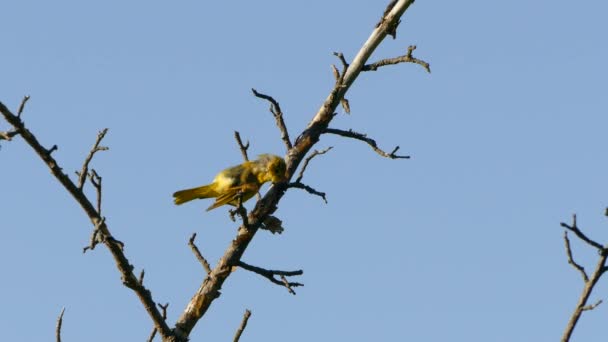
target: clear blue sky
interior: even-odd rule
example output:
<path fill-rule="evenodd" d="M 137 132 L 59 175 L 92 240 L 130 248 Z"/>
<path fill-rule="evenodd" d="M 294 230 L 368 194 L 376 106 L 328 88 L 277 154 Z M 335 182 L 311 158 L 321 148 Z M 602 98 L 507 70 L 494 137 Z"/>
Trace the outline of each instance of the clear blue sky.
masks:
<path fill-rule="evenodd" d="M 608 242 L 607 197 L 608 97 L 605 90 L 608 76 L 607 5 L 601 2 L 540 1 L 522 3 L 477 1 L 416 2 L 405 15 L 396 40 L 386 40 L 371 60 L 401 55 L 409 44 L 417 44 L 416 56 L 431 62 L 432 75 L 415 65 L 401 65 L 362 75 L 348 94 L 353 114 L 337 116 L 332 126 L 366 132 L 388 151 L 398 144 L 412 160 L 384 160 L 360 142 L 324 136 L 316 148 L 335 147 L 331 152 L 314 160 L 303 180 L 328 194 L 328 203 L 293 189 L 286 194 L 277 213 L 287 229 L 281 236 L 260 232 L 243 259 L 252 264 L 274 269 L 305 269 L 297 297 L 253 274 L 240 270 L 226 281 L 221 296 L 192 333 L 192 341 L 230 341 L 246 307 L 254 312 L 241 341 L 558 341 L 583 286 L 579 275 L 567 264 L 559 224 L 578 212 L 580 225 L 599 242 Z M 214 265 L 235 233 L 235 227 L 224 208 L 207 213 L 208 200 L 175 207 L 170 196 L 176 190 L 206 183 L 222 168 L 241 161 L 233 136 L 234 129 L 251 142 L 250 153 L 285 153 L 267 104 L 251 96 L 250 87 L 274 96 L 282 105 L 291 135 L 295 138 L 317 110 L 333 84 L 330 65 L 337 62 L 331 52 L 340 50 L 350 59 L 367 38 L 388 2 L 311 1 L 303 5 L 283 1 L 233 2 L 106 1 L 101 3 L 61 1 L 14 1 L 3 4 L 0 100 L 15 110 L 24 94 L 32 95 L 23 118 L 45 146 L 59 145 L 55 155 L 68 175 L 79 169 L 99 130 L 108 126 L 108 152 L 98 154 L 92 166 L 104 177 L 104 215 L 114 236 L 126 244 L 126 254 L 138 271 L 146 268 L 145 282 L 158 302 L 170 302 L 168 320 L 172 325 L 205 276 L 186 243 L 193 231 L 204 254 Z M 123 286 L 108 252 L 104 248 L 82 255 L 92 229 L 85 215 L 21 138 L 0 149 L 0 270 L 0 322 L 5 340 L 52 341 L 56 317 L 65 305 L 64 341 L 144 341 L 152 324 L 134 294 Z M 585 314 L 573 338 L 577 341 L 605 341 L 607 304 Z M 576 258 L 591 269 L 598 255 L 578 242 L 572 244 Z M 604 280 L 591 300 L 608 297 Z"/>

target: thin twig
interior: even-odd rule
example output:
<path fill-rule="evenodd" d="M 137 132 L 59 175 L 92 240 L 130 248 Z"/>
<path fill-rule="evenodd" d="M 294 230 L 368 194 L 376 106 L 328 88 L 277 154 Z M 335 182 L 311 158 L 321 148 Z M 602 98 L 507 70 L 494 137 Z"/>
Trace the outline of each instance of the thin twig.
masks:
<path fill-rule="evenodd" d="M 105 151 L 109 149 L 108 147 L 104 146 L 98 146 L 106 134 L 109 128 L 106 128 L 98 133 L 97 138 L 87 157 L 86 157 L 80 172 L 77 172 L 78 177 L 79 176 L 77 184 L 78 188 L 82 189 L 86 180 L 88 174 L 88 170 L 89 164 L 93 158 L 94 154 L 99 151 Z"/>
<path fill-rule="evenodd" d="M 101 227 L 105 225 L 105 217 L 100 217 L 102 218 L 96 222 L 98 223 L 95 224 L 93 232 L 91 236 L 90 243 L 89 245 L 84 247 L 83 249 L 83 253 L 84 253 L 88 250 L 94 250 L 97 244 L 101 242 L 103 243 L 105 241 L 105 237 L 103 231 L 102 233 Z"/>
<path fill-rule="evenodd" d="M 90 176 L 90 180 L 94 187 L 95 187 L 97 194 L 97 212 L 100 216 L 101 214 L 102 192 L 102 177 L 98 175 L 95 169 L 91 169 Z"/>
<path fill-rule="evenodd" d="M 576 234 L 577 237 L 585 242 L 590 245 L 601 251 L 605 248 L 600 244 L 598 242 L 594 241 L 589 238 L 578 228 L 576 214 L 573 214 L 573 224 L 569 225 L 563 222 L 560 225 Z"/>
<path fill-rule="evenodd" d="M 285 122 L 284 123 L 283 113 L 278 102 L 272 97 L 258 92 L 252 88 L 252 93 L 257 97 L 266 100 L 271 103 L 270 110 L 274 117 L 275 117 L 276 123 L 281 133 L 281 137 L 288 151 L 293 147 L 291 142 Z"/>
<path fill-rule="evenodd" d="M 564 231 L 564 239 L 568 262 L 571 265 L 577 270 L 581 273 L 582 276 L 585 283 L 587 283 L 589 280 L 585 270 L 584 267 L 583 267 L 574 261 L 571 249 L 570 241 L 568 237 L 567 231 Z"/>
<path fill-rule="evenodd" d="M 333 148 L 334 147 L 330 146 L 325 149 L 321 150 L 322 151 L 315 150 L 305 159 L 302 166 L 297 178 L 295 182 L 297 183 L 301 182 L 302 179 L 305 171 L 310 161 L 316 156 L 325 154 Z"/>
<path fill-rule="evenodd" d="M 308 185 L 304 184 L 300 182 L 292 182 L 287 185 L 288 188 L 295 188 L 304 190 L 311 194 L 321 197 L 327 205 L 328 202 L 326 198 L 326 194 L 325 192 L 321 192 L 315 189 Z"/>
<path fill-rule="evenodd" d="M 365 142 L 372 147 L 375 152 L 384 157 L 392 159 L 409 159 L 411 156 L 400 155 L 396 155 L 396 153 L 400 147 L 398 146 L 395 147 L 392 152 L 388 153 L 378 148 L 377 144 L 375 140 L 367 137 L 366 135 L 361 133 L 355 132 L 349 129 L 348 131 L 337 129 L 330 128 L 326 128 L 323 133 L 328 133 L 350 138 L 351 138 Z"/>
<path fill-rule="evenodd" d="M 345 76 L 349 66 L 342 52 L 334 52 L 333 54 L 339 59 L 342 65 L 342 72 L 339 72 L 333 64 L 332 67 L 333 73 L 336 80 L 336 86 L 341 88 Z M 343 96 L 340 101 L 341 104 L 344 110 L 347 114 L 350 114 L 350 107 L 348 99 Z"/>
<path fill-rule="evenodd" d="M 603 303 L 603 300 L 598 300 L 596 303 L 582 307 L 581 310 L 584 311 L 589 311 L 594 309 L 599 306 L 599 305 Z"/>
<path fill-rule="evenodd" d="M 162 310 L 162 318 L 166 320 L 167 316 L 167 309 L 169 305 L 169 303 L 167 303 L 164 305 L 157 303 L 158 307 Z M 154 339 L 158 330 L 157 330 L 156 326 L 152 331 L 147 341 L 150 342 L 152 342 Z"/>
<path fill-rule="evenodd" d="M 20 118 L 21 114 L 22 114 L 25 107 L 25 105 L 30 98 L 29 94 L 28 96 L 27 94 L 22 100 L 18 109 L 17 114 L 17 118 Z"/>
<path fill-rule="evenodd" d="M 0 140 L 4 140 L 11 141 L 14 136 L 18 135 L 18 132 L 14 130 L 10 131 L 8 131 L 6 132 L 0 131 Z"/>
<path fill-rule="evenodd" d="M 62 308 L 61 312 L 57 320 L 56 329 L 56 340 L 57 342 L 61 342 L 61 332 L 63 317 L 65 311 L 65 307 L 63 308 Z"/>
<path fill-rule="evenodd" d="M 401 63 L 412 63 L 420 65 L 429 73 L 431 72 L 430 68 L 430 64 L 424 61 L 417 58 L 413 57 L 413 52 L 417 46 L 413 45 L 408 47 L 407 54 L 398 57 L 385 59 L 369 64 L 363 66 L 362 71 L 377 71 L 381 67 L 389 65 L 393 65 Z"/>
<path fill-rule="evenodd" d="M 197 259 L 202 265 L 205 270 L 207 274 L 211 273 L 211 266 L 203 256 L 198 248 L 194 242 L 195 239 L 197 234 L 193 232 L 193 234 L 189 240 L 188 244 L 191 248 Z"/>
<path fill-rule="evenodd" d="M 303 274 L 303 270 L 289 271 L 269 270 L 248 264 L 242 261 L 238 261 L 238 266 L 242 268 L 251 272 L 256 273 L 266 278 L 274 284 L 286 287 L 290 293 L 295 294 L 295 293 L 291 287 L 296 287 L 303 286 L 305 285 L 297 282 L 289 282 L 284 278 L 281 280 L 276 279 L 275 276 L 285 277 L 288 276 L 298 276 Z"/>
<path fill-rule="evenodd" d="M 239 341 L 242 334 L 247 325 L 249 319 L 251 315 L 251 311 L 247 309 L 246 309 L 242 320 L 240 325 L 235 334 L 235 336 L 233 340 L 233 342 L 237 342 Z"/>
<path fill-rule="evenodd" d="M 290 294 L 295 295 L 296 295 L 296 292 L 292 289 L 292 285 L 291 283 L 287 281 L 286 277 L 283 275 L 280 276 L 280 277 L 284 286 L 285 286 Z"/>
<path fill-rule="evenodd" d="M 236 140 L 242 154 L 243 158 L 245 161 L 249 161 L 248 155 L 247 151 L 250 145 L 248 140 L 246 144 L 243 144 L 241 139 L 240 134 L 238 131 L 235 131 L 234 134 Z"/>

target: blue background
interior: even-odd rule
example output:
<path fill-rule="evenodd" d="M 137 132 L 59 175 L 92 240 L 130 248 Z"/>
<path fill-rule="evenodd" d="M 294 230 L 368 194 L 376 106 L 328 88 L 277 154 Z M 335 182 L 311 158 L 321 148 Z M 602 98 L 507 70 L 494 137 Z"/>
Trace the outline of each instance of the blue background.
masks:
<path fill-rule="evenodd" d="M 282 235 L 258 234 L 243 258 L 248 263 L 274 269 L 305 269 L 296 296 L 254 274 L 239 269 L 224 285 L 221 296 L 191 334 L 192 340 L 231 341 L 246 307 L 253 312 L 241 341 L 271 340 L 308 341 L 558 341 L 582 289 L 581 277 L 567 264 L 560 224 L 578 212 L 580 226 L 595 240 L 608 243 L 606 160 L 608 28 L 605 3 L 560 1 L 504 2 L 470 1 L 452 2 L 417 1 L 404 16 L 396 40 L 386 39 L 370 61 L 401 55 L 411 43 L 419 46 L 414 55 L 431 62 L 432 75 L 416 65 L 404 64 L 362 74 L 348 94 L 353 114 L 340 113 L 331 126 L 367 133 L 389 152 L 397 144 L 412 160 L 384 160 L 362 142 L 324 135 L 316 148 L 335 147 L 329 154 L 313 159 L 303 181 L 328 194 L 328 204 L 295 188 L 285 195 L 277 213 L 287 230 Z M 175 207 L 171 195 L 175 190 L 208 183 L 219 170 L 242 161 L 232 133 L 236 129 L 251 143 L 250 154 L 285 152 L 266 102 L 252 97 L 250 87 L 273 96 L 281 103 L 292 139 L 306 126 L 334 84 L 330 64 L 340 64 L 331 52 L 340 51 L 352 59 L 377 22 L 387 2 L 310 1 L 303 5 L 282 1 L 243 2 L 155 1 L 22 1 L 3 4 L 0 100 L 15 111 L 24 95 L 31 94 L 23 118 L 45 146 L 59 145 L 55 155 L 68 175 L 79 169 L 100 128 L 111 128 L 104 142 L 111 150 L 97 154 L 92 165 L 103 176 L 103 211 L 113 235 L 126 244 L 126 254 L 138 272 L 146 269 L 145 283 L 157 302 L 169 303 L 168 320 L 172 326 L 205 275 L 186 243 L 193 231 L 203 253 L 214 265 L 235 234 L 236 225 L 229 220 L 226 208 L 205 212 L 209 200 Z M 11 142 L 0 141 L 0 270 L 0 326 L 7 341 L 53 341 L 57 314 L 66 306 L 62 335 L 65 341 L 145 341 L 152 324 L 134 294 L 123 286 L 107 249 L 81 254 L 93 229 L 82 211 L 20 137 Z M 605 305 L 584 314 L 574 335 L 575 341 L 603 341 L 607 333 Z M 573 239 L 574 257 L 592 271 L 597 252 Z M 606 283 L 601 281 L 590 300 L 606 298 Z"/>

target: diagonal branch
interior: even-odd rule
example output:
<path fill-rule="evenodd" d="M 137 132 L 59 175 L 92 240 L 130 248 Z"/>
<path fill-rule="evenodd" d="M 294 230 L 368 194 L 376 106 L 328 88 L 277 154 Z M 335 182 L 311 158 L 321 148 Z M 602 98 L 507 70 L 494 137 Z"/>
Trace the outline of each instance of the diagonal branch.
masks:
<path fill-rule="evenodd" d="M 133 274 L 133 267 L 124 254 L 121 243 L 113 239 L 106 222 L 101 222 L 102 218 L 100 214 L 85 195 L 62 170 L 50 153 L 53 149 L 47 150 L 40 144 L 34 134 L 27 129 L 22 121 L 18 116 L 13 114 L 4 104 L 0 103 L 0 112 L 4 117 L 8 123 L 12 125 L 39 156 L 48 167 L 53 175 L 64 187 L 72 196 L 85 212 L 94 226 L 99 225 L 99 229 L 102 235 L 106 237 L 103 242 L 109 250 L 121 275 L 124 284 L 129 288 L 133 289 L 154 323 L 163 338 L 168 338 L 174 335 L 169 328 L 156 306 L 151 294 L 143 285 L 139 284 L 137 277 Z"/>
<path fill-rule="evenodd" d="M 392 159 L 409 159 L 411 156 L 403 156 L 394 154 L 401 148 L 398 146 L 395 147 L 392 152 L 388 153 L 378 148 L 376 141 L 374 139 L 368 138 L 366 134 L 355 132 L 350 129 L 348 131 L 337 129 L 330 128 L 326 128 L 322 133 L 328 133 L 337 135 L 358 140 L 365 142 L 370 145 L 375 152 L 384 157 Z"/>
<path fill-rule="evenodd" d="M 207 311 L 219 294 L 219 290 L 231 272 L 232 266 L 238 265 L 243 254 L 266 218 L 277 209 L 277 205 L 287 189 L 287 183 L 294 175 L 299 165 L 314 145 L 318 142 L 321 135 L 334 117 L 336 109 L 342 99 L 358 76 L 369 57 L 388 34 L 390 30 L 395 28 L 402 15 L 414 1 L 410 0 L 398 0 L 384 16 L 381 23 L 376 27 L 346 70 L 341 84 L 335 85 L 306 128 L 298 137 L 289 152 L 286 159 L 287 165 L 286 182 L 274 184 L 248 215 L 248 224 L 239 226 L 236 236 L 227 248 L 215 267 L 209 275 L 202 283 L 175 324 L 175 333 L 184 337 L 188 336 L 196 324 Z"/>
<path fill-rule="evenodd" d="M 242 268 L 251 272 L 256 273 L 266 278 L 274 284 L 286 287 L 290 293 L 296 295 L 292 288 L 293 287 L 303 286 L 303 284 L 296 282 L 289 282 L 283 277 L 292 276 L 297 276 L 303 274 L 303 270 L 289 271 L 269 270 L 255 266 L 250 265 L 242 261 L 238 261 L 238 266 Z M 275 276 L 280 276 L 281 280 L 276 279 Z"/>
<path fill-rule="evenodd" d="M 242 334 L 247 325 L 249 319 L 251 315 L 251 311 L 249 310 L 245 310 L 242 321 L 238 329 L 235 334 L 235 336 L 233 340 L 233 342 L 237 342 L 239 341 Z"/>
<path fill-rule="evenodd" d="M 195 239 L 197 234 L 193 232 L 193 234 L 189 240 L 188 246 L 189 245 L 190 246 L 198 261 L 201 263 L 207 274 L 211 273 L 211 269 L 210 265 L 207 261 L 203 256 L 198 248 L 194 242 Z"/>
<path fill-rule="evenodd" d="M 274 117 L 275 117 L 276 123 L 281 133 L 281 137 L 288 151 L 292 148 L 292 144 L 289 136 L 288 131 L 283 118 L 283 114 L 280 107 L 279 103 L 272 97 L 258 92 L 252 88 L 252 93 L 257 97 L 266 100 L 271 103 L 270 110 Z"/>

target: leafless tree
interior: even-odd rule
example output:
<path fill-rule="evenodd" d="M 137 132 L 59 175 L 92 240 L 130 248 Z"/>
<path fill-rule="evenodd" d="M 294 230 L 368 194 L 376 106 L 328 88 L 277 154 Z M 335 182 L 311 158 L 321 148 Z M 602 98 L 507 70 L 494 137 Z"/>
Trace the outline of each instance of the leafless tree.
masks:
<path fill-rule="evenodd" d="M 168 304 L 160 305 L 154 300 L 151 292 L 144 284 L 144 271 L 136 275 L 133 267 L 124 252 L 124 244 L 113 235 L 102 213 L 102 177 L 90 165 L 96 153 L 107 149 L 102 143 L 108 129 L 100 131 L 75 180 L 65 174 L 53 154 L 57 147 L 46 148 L 25 125 L 21 117 L 29 97 L 25 97 L 15 114 L 0 102 L 0 111 L 7 122 L 13 127 L 10 131 L 0 132 L 0 140 L 9 141 L 19 135 L 35 151 L 56 178 L 82 208 L 92 223 L 93 230 L 90 242 L 84 251 L 92 250 L 100 244 L 105 245 L 111 253 L 124 285 L 132 290 L 139 299 L 153 322 L 153 329 L 149 341 L 158 334 L 165 341 L 187 341 L 192 330 L 218 296 L 223 283 L 230 275 L 233 267 L 239 267 L 263 276 L 273 283 L 286 288 L 291 293 L 295 294 L 294 288 L 303 284 L 289 281 L 289 277 L 303 274 L 301 270 L 291 271 L 270 270 L 248 264 L 240 259 L 260 228 L 278 232 L 282 229 L 280 220 L 272 215 L 285 192 L 292 188 L 301 189 L 325 199 L 325 194 L 302 182 L 303 174 L 311 159 L 328 151 L 312 150 L 322 134 L 332 134 L 365 142 L 381 156 L 393 159 L 410 157 L 397 154 L 399 146 L 388 153 L 379 148 L 375 140 L 357 132 L 330 127 L 338 106 L 342 106 L 346 112 L 350 112 L 349 103 L 345 96 L 350 87 L 362 71 L 375 71 L 386 66 L 402 63 L 413 63 L 421 66 L 430 73 L 429 64 L 413 56 L 415 45 L 407 48 L 404 55 L 368 63 L 368 59 L 388 34 L 395 39 L 401 17 L 414 1 L 410 0 L 393 0 L 387 7 L 367 40 L 350 63 L 342 53 L 335 53 L 340 67 L 333 66 L 332 70 L 335 78 L 334 86 L 320 108 L 303 131 L 292 142 L 279 103 L 272 97 L 253 90 L 255 96 L 270 103 L 270 110 L 275 119 L 286 149 L 287 181 L 273 185 L 263 197 L 259 198 L 253 210 L 249 214 L 241 204 L 233 213 L 233 219 L 239 218 L 242 222 L 238 228 L 236 236 L 228 246 L 216 266 L 212 268 L 195 245 L 195 234 L 190 239 L 189 244 L 205 271 L 205 277 L 178 319 L 172 327 L 166 320 L 166 311 Z M 96 190 L 96 199 L 88 198 L 83 190 L 88 180 Z M 238 341 L 251 313 L 247 310 L 234 339 Z M 246 160 L 248 144 L 243 144 L 237 132 L 236 139 Z M 57 322 L 57 340 L 59 340 L 63 314 L 63 310 Z"/>

